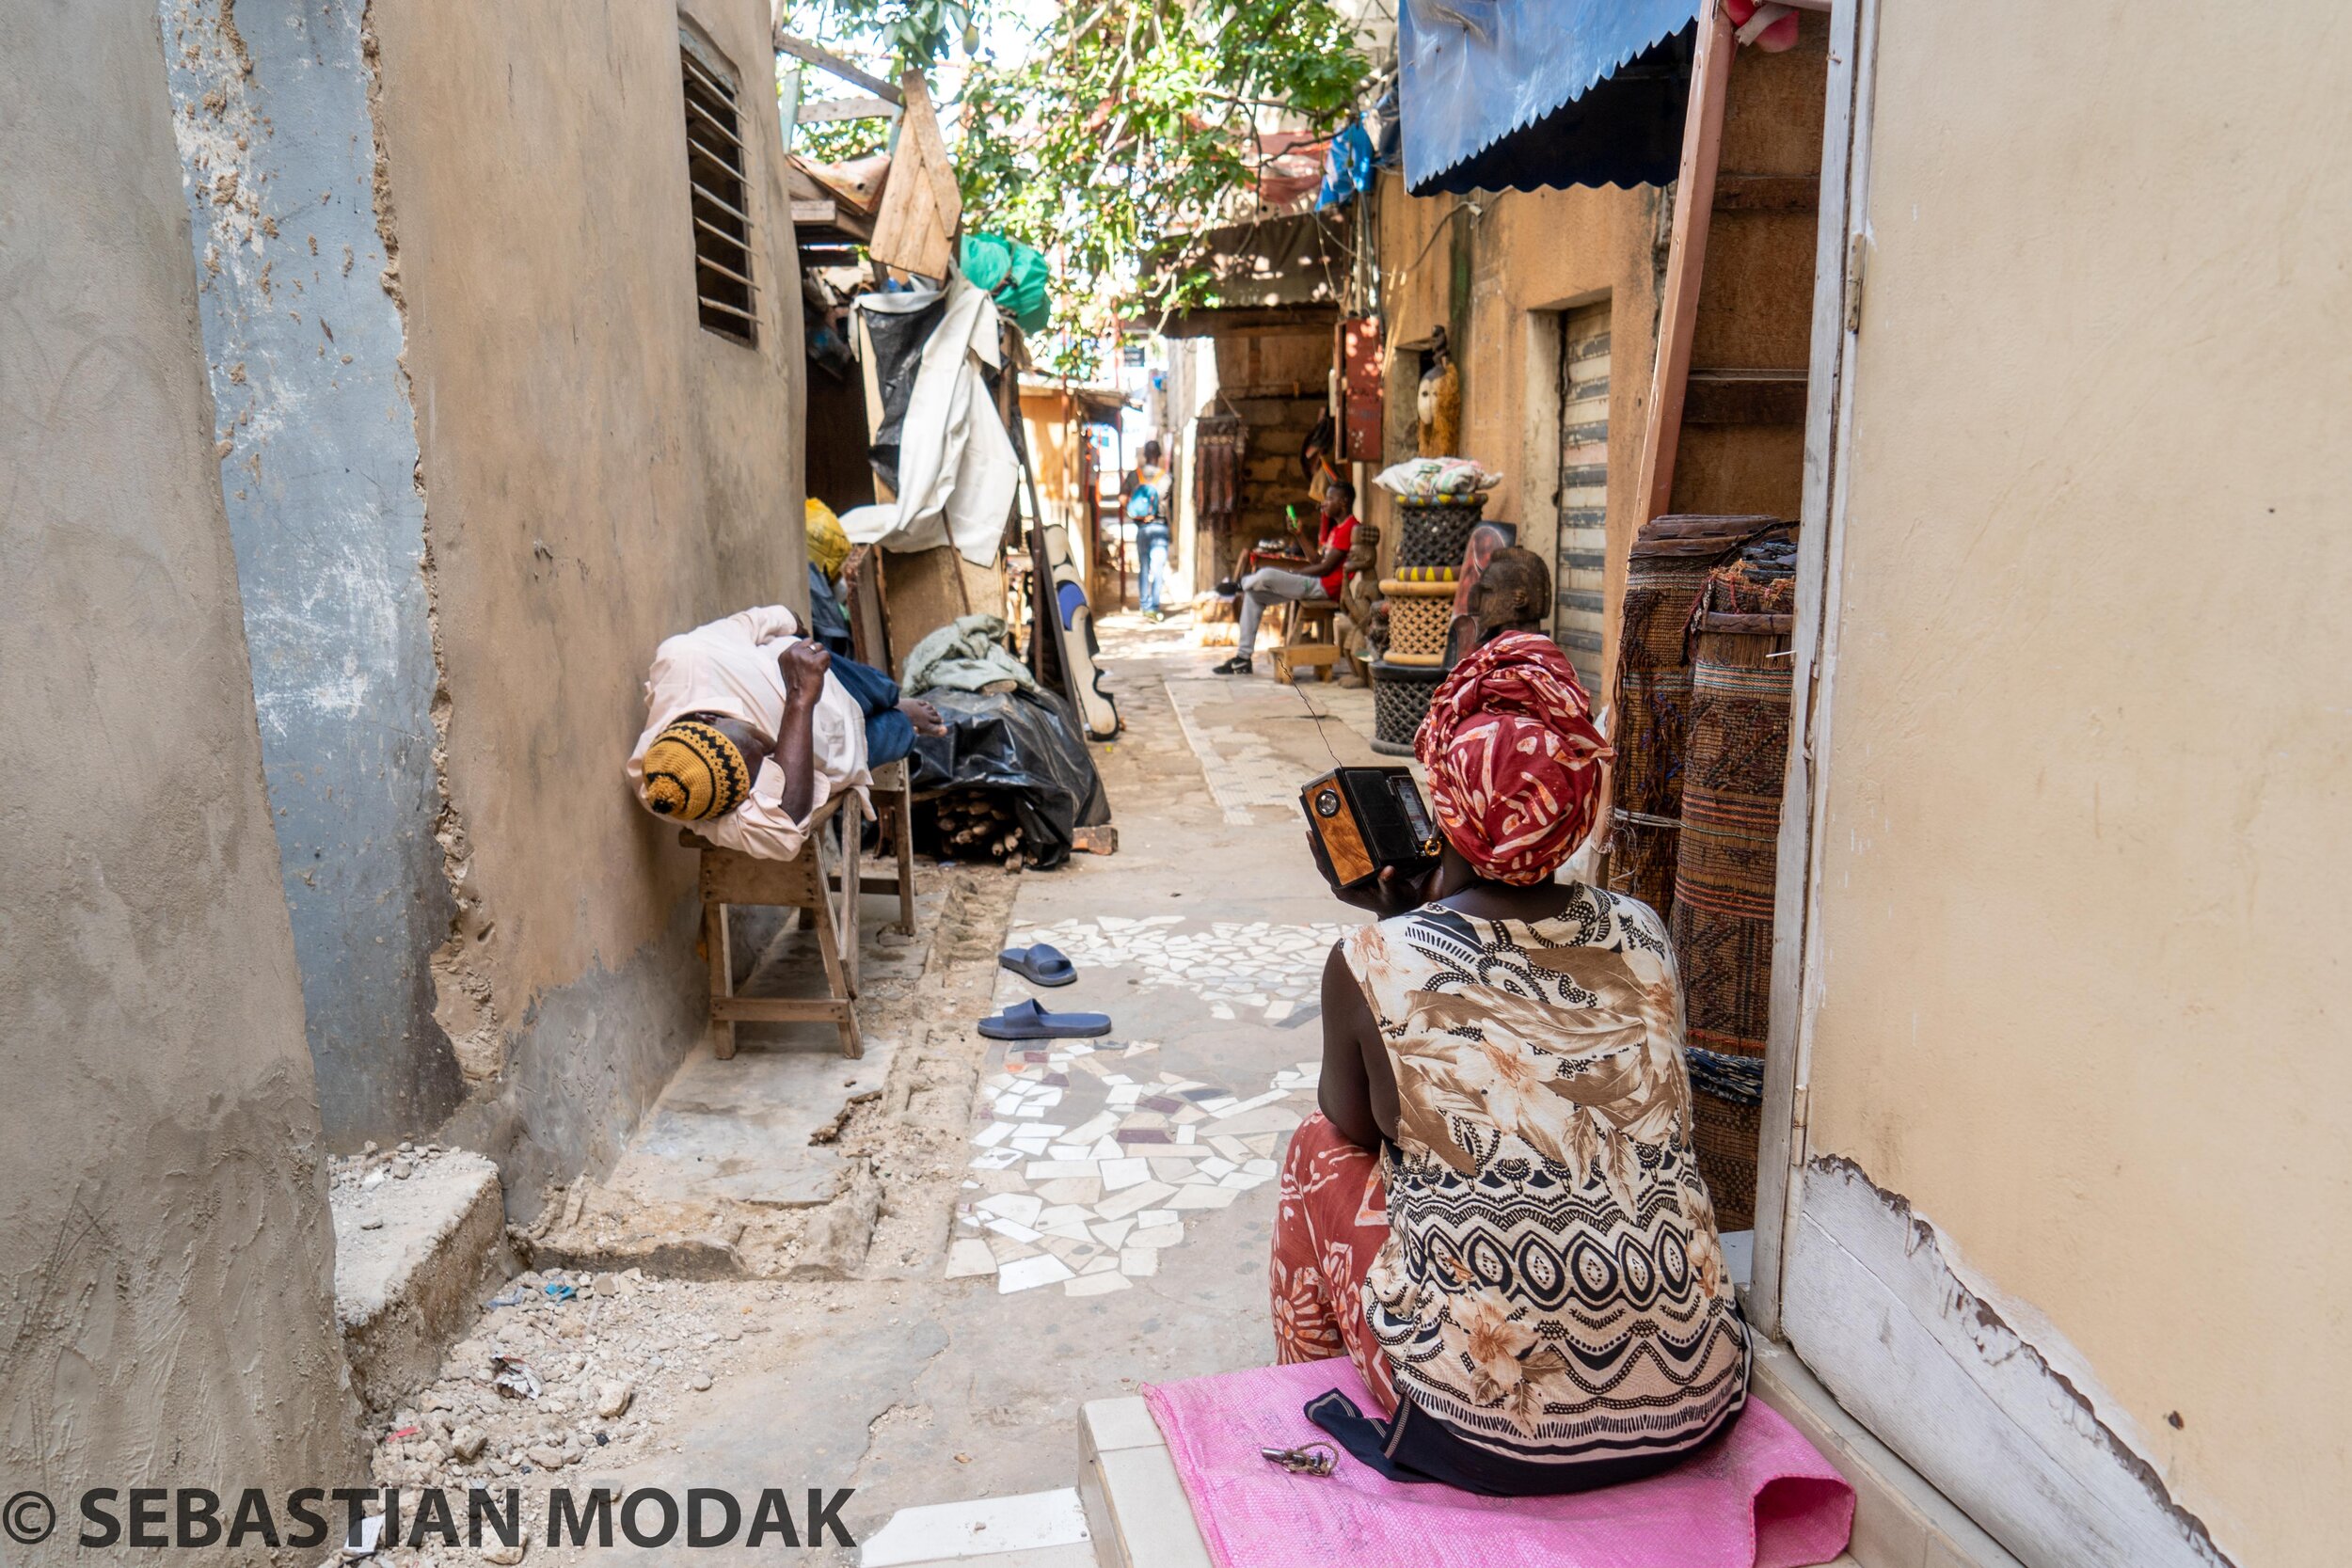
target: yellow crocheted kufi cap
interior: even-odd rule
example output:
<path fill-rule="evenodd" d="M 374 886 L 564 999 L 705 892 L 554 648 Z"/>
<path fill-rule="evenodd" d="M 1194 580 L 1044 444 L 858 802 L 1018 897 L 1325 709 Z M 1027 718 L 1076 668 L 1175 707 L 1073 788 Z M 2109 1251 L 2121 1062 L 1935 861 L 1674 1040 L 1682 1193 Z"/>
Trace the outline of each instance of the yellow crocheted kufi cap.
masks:
<path fill-rule="evenodd" d="M 688 719 L 666 726 L 647 750 L 644 764 L 644 801 L 658 815 L 696 821 L 718 817 L 735 809 L 750 795 L 751 782 L 748 767 L 737 747 L 713 724 Z"/>

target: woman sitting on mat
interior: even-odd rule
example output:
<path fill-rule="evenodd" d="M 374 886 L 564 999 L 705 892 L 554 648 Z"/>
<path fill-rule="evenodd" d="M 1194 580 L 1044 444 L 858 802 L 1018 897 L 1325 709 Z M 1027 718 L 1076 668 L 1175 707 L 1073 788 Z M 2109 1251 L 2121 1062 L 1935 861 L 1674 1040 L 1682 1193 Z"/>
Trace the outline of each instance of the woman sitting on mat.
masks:
<path fill-rule="evenodd" d="M 1661 920 L 1645 905 L 1597 887 L 1550 879 L 1592 828 L 1608 746 L 1587 719 L 1588 701 L 1561 650 L 1540 635 L 1509 631 L 1469 655 L 1438 690 L 1416 741 L 1446 843 L 1440 864 L 1418 884 L 1391 869 L 1345 899 L 1386 917 L 1338 942 L 1324 972 L 1322 1109 L 1295 1134 L 1284 1163 L 1271 1270 L 1274 1328 L 1283 1362 L 1348 1355 L 1380 1409 L 1365 1413 L 1337 1388 L 1310 1403 L 1307 1414 L 1359 1460 L 1393 1481 L 1434 1481 L 1490 1496 L 1547 1496 L 1637 1479 L 1666 1469 L 1726 1429 L 1744 1404 L 1750 1351 L 1692 1147 L 1679 981 Z"/>

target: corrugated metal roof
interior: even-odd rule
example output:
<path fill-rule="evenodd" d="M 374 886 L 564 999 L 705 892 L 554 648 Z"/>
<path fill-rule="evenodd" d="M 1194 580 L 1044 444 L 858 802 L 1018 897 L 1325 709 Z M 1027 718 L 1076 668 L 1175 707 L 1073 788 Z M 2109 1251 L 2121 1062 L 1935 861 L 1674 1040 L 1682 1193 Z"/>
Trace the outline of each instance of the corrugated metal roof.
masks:
<path fill-rule="evenodd" d="M 1675 165 L 1663 143 L 1678 148 L 1687 54 L 1677 54 L 1672 42 L 1695 25 L 1697 0 L 1406 0 L 1400 43 L 1403 160 L 1407 187 L 1415 193 L 1521 185 L 1626 184 L 1672 179 Z M 1613 92 L 1596 92 L 1630 64 L 1640 67 Z M 1563 114 L 1589 97 L 1583 112 Z"/>

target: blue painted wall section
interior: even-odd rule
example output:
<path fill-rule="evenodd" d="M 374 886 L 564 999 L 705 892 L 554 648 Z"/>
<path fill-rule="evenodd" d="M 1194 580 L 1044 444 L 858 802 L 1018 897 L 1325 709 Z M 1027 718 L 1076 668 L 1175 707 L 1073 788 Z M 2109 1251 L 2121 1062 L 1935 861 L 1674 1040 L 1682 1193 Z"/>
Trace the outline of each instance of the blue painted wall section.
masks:
<path fill-rule="evenodd" d="M 339 1147 L 426 1131 L 457 1105 L 465 1086 L 448 1038 L 435 1021 L 430 957 L 450 932 L 454 909 L 435 832 L 439 810 L 433 709 L 437 689 L 416 436 L 401 356 L 405 337 L 377 221 L 363 0 L 311 0 L 298 7 L 162 0 L 159 8 L 196 251 L 201 315 L 272 813 L 278 833 L 326 1136 Z"/>

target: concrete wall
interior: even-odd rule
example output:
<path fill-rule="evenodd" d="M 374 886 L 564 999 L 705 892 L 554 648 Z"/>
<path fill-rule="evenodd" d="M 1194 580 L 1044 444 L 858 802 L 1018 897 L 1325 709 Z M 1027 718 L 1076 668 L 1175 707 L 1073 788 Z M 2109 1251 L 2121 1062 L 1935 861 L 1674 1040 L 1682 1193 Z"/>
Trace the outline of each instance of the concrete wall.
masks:
<path fill-rule="evenodd" d="M 2352 581 L 2352 436 L 2342 383 L 2352 251 L 2352 28 L 2318 1 L 2169 15 L 2163 29 L 2118 28 L 2113 9 L 2004 2 L 1983 8 L 1880 5 L 1867 274 L 1857 350 L 1818 850 L 1808 1176 L 1788 1290 L 1789 1333 L 1828 1381 L 2028 1562 L 2320 1564 L 2343 1561 L 2352 1366 L 2344 1303 L 2352 1293 L 2352 1055 L 2345 1051 L 2344 881 L 2352 870 L 2344 628 Z M 1873 1359 L 1894 1342 L 1917 1352 L 1892 1370 Z"/>
<path fill-rule="evenodd" d="M 362 1466 L 331 1306 L 332 1238 L 295 955 L 278 876 L 213 430 L 156 14 L 143 0 L 0 0 L 0 722 L 17 741 L 20 777 L 0 813 L 0 1038 L 7 1039 L 0 1176 L 0 1475 L 56 1501 L 59 1535 L 10 1561 L 77 1561 L 72 1496 L 87 1485 L 348 1485 Z"/>
<path fill-rule="evenodd" d="M 513 1200 L 525 1207 L 542 1178 L 605 1160 L 702 1027 L 691 857 L 631 801 L 618 768 L 643 721 L 643 670 L 661 637 L 758 601 L 803 605 L 802 314 L 773 94 L 768 11 L 757 0 L 630 0 L 586 14 L 508 0 L 379 7 L 332 0 L 258 24 L 210 0 L 164 0 L 227 467 L 277 809 L 329 1134 L 342 1145 L 422 1131 L 468 1105 L 453 1132 L 501 1159 Z M 761 318 L 755 347 L 698 325 L 680 60 L 682 25 L 734 71 L 743 106 Z"/>
<path fill-rule="evenodd" d="M 243 28 L 224 0 L 160 1 L 222 457 L 221 475 L 235 546 L 269 787 L 328 1133 L 343 1146 L 425 1129 L 453 1110 L 466 1087 L 448 1037 L 437 1024 L 429 957 L 449 934 L 454 911 L 434 831 L 439 809 L 432 708 L 437 686 L 424 566 L 424 506 L 397 311 L 379 222 L 361 0 L 245 13 Z"/>
<path fill-rule="evenodd" d="M 757 602 L 806 603 L 803 515 L 803 357 L 799 283 L 773 92 L 768 9 L 761 0 L 630 0 L 597 9 L 433 0 L 373 11 L 381 64 L 374 122 L 388 161 L 387 229 L 397 237 L 444 689 L 448 816 L 441 829 L 460 912 L 439 961 L 441 1018 L 480 1087 L 462 1131 L 499 1158 L 525 1204 L 539 1177 L 605 1161 L 703 1027 L 705 972 L 694 955 L 693 856 L 631 799 L 618 769 L 644 720 L 643 672 L 661 637 Z M 679 55 L 681 16 L 733 68 L 743 108 L 762 319 L 755 348 L 698 325 Z"/>
<path fill-rule="evenodd" d="M 1600 593 L 1610 637 L 1600 659 L 1604 672 L 1614 671 L 1613 628 L 1633 532 L 1636 472 L 1655 355 L 1659 285 L 1667 227 L 1663 194 L 1653 187 L 1482 193 L 1473 199 L 1479 213 L 1455 214 L 1456 197 L 1408 198 L 1397 173 L 1381 175 L 1378 213 L 1382 312 L 1392 357 L 1387 390 L 1388 462 L 1413 455 L 1414 399 L 1422 366 L 1417 353 L 1438 325 L 1447 326 L 1463 384 L 1463 452 L 1504 475 L 1487 506 L 1487 516 L 1519 523 L 1522 543 L 1550 562 L 1557 561 L 1559 432 L 1559 310 L 1606 298 L 1612 309 L 1607 559 L 1600 574 L 1565 577 L 1555 568 L 1555 591 Z M 1394 509 L 1384 492 L 1375 492 L 1368 515 L 1384 526 L 1383 555 L 1394 548 Z"/>

